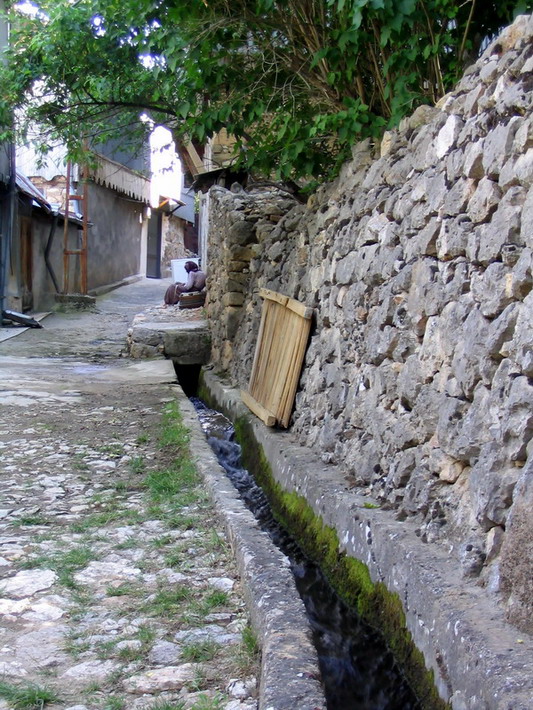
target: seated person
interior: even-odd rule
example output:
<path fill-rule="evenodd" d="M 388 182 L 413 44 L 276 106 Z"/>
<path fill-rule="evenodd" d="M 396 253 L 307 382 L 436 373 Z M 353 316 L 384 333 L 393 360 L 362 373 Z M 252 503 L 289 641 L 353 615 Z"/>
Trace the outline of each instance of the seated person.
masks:
<path fill-rule="evenodd" d="M 178 304 L 181 293 L 196 291 L 201 291 L 205 288 L 206 282 L 206 275 L 198 266 L 194 261 L 188 261 L 183 265 L 189 277 L 186 283 L 176 283 L 171 285 L 167 290 L 164 297 L 165 304 L 170 305 Z"/>

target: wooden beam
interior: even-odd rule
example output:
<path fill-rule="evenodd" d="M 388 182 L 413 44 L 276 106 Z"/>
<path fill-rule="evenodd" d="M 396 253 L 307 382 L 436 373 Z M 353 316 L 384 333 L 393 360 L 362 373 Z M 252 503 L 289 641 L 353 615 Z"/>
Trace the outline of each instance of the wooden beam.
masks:
<path fill-rule="evenodd" d="M 276 421 L 276 416 L 271 412 L 270 412 L 253 398 L 249 393 L 244 390 L 241 390 L 241 398 L 244 403 L 259 419 L 265 423 L 265 425 L 271 427 L 275 425 Z"/>

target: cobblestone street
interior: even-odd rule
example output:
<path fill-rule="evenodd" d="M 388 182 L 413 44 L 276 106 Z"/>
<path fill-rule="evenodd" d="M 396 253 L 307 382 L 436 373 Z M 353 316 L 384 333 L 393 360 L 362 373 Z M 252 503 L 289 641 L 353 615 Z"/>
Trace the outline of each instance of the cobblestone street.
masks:
<path fill-rule="evenodd" d="M 0 524 L 0 709 L 45 707 L 54 710 L 119 710 L 123 708 L 156 708 L 160 710 L 254 710 L 256 706 L 257 653 L 231 551 L 201 481 L 188 456 L 187 432 L 180 420 L 170 363 L 161 359 L 150 363 L 130 361 L 122 355 L 128 327 L 135 314 L 162 301 L 165 284 L 147 279 L 98 298 L 96 311 L 52 315 L 43 321 L 43 330 L 29 330 L 0 344 L 2 422 L 0 426 L 1 487 Z"/>

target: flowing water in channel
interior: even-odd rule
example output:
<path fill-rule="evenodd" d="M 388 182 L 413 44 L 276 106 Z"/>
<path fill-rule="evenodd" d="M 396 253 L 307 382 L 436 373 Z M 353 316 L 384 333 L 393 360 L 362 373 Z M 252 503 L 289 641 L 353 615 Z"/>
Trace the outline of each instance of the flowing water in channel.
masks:
<path fill-rule="evenodd" d="M 207 408 L 200 400 L 192 398 L 209 444 L 246 505 L 254 514 L 262 529 L 268 533 L 276 546 L 289 558 L 298 591 L 305 605 L 318 654 L 328 710 L 420 710 L 420 706 L 380 635 L 356 616 L 338 597 L 317 566 L 306 558 L 297 544 L 274 519 L 266 497 L 249 472 L 242 468 L 240 461 L 240 447 L 234 440 L 234 430 L 228 419 L 218 412 Z"/>

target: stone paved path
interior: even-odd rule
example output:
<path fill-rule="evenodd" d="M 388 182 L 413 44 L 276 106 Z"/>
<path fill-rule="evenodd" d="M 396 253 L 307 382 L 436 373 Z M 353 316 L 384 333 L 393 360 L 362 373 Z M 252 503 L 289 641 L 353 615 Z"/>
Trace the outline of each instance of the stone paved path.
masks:
<path fill-rule="evenodd" d="M 29 331 L 0 345 L 1 384 L 0 463 L 0 709 L 43 707 L 53 710 L 115 710 L 137 708 L 215 710 L 255 710 L 257 657 L 232 557 L 200 481 L 186 459 L 186 434 L 179 422 L 173 387 L 164 360 L 152 366 L 119 359 L 130 320 L 145 304 L 156 303 L 165 289 L 160 282 L 144 282 L 121 289 L 98 302 L 98 313 L 54 316 L 44 321 L 43 331 Z"/>

